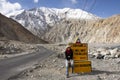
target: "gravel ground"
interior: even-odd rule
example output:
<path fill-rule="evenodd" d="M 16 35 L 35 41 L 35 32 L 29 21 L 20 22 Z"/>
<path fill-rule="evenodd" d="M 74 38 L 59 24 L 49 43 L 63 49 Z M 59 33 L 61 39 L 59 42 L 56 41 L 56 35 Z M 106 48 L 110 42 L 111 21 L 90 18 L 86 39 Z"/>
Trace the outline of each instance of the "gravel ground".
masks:
<path fill-rule="evenodd" d="M 63 47 L 64 47 L 66 46 L 61 46 L 57 47 L 57 45 L 54 45 L 54 47 L 51 45 L 47 46 L 49 45 L 44 45 L 44 47 L 45 47 L 52 50 L 56 51 L 57 52 L 53 55 L 49 57 L 41 62 L 39 62 L 33 66 L 34 67 L 23 72 L 19 75 L 18 76 L 11 79 L 9 80 L 120 80 L 120 58 L 108 59 L 101 59 L 89 58 L 89 59 L 92 63 L 92 71 L 91 73 L 87 73 L 75 74 L 70 73 L 70 78 L 66 78 L 65 73 L 65 59 L 64 59 L 62 54 L 63 52 Z"/>
<path fill-rule="evenodd" d="M 0 60 L 3 59 L 17 56 L 31 53 L 38 51 L 39 51 L 40 47 L 39 49 L 40 45 L 38 46 L 35 44 L 29 44 L 17 41 L 14 41 L 10 40 L 8 41 L 0 41 Z"/>

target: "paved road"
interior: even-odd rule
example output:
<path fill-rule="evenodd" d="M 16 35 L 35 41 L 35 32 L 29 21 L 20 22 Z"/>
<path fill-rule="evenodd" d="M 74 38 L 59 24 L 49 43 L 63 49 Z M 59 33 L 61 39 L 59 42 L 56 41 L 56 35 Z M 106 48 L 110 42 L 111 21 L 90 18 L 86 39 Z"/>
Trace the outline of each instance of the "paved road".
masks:
<path fill-rule="evenodd" d="M 24 55 L 19 56 L 6 59 L 0 60 L 0 80 L 6 80 L 10 77 L 14 75 L 19 73 L 20 71 L 16 69 L 22 68 L 19 66 L 23 66 L 27 64 L 32 65 L 34 64 L 30 64 L 36 61 L 40 61 L 46 58 L 51 55 L 52 55 L 53 52 L 49 50 L 42 47 L 41 47 L 40 51 L 35 53 L 32 53 Z"/>

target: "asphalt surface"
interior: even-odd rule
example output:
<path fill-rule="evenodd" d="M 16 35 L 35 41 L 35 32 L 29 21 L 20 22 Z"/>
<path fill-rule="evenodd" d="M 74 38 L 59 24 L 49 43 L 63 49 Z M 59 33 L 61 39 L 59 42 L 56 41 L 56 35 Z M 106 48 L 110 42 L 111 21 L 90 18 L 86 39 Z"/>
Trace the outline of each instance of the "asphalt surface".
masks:
<path fill-rule="evenodd" d="M 28 54 L 15 57 L 5 59 L 1 60 L 0 61 L 0 80 L 8 80 L 8 78 L 9 78 L 16 75 L 17 74 L 18 74 L 23 70 L 21 69 L 20 71 L 21 66 L 24 66 L 28 64 L 30 65 L 34 65 L 31 63 L 35 63 L 34 62 L 43 60 L 49 56 L 52 55 L 53 51 L 47 49 L 43 47 L 41 47 L 39 52 L 32 53 Z M 28 68 L 29 68 L 29 66 L 25 66 Z"/>

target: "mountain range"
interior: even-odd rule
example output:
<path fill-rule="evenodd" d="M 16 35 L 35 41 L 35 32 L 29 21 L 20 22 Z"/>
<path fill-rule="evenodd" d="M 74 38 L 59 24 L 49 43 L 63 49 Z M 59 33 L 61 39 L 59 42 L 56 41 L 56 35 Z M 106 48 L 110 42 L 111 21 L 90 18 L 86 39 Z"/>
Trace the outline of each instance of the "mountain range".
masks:
<path fill-rule="evenodd" d="M 75 38 L 76 37 L 75 34 L 78 33 L 79 33 L 79 36 L 82 42 L 97 43 L 118 43 L 120 42 L 119 39 L 120 33 L 119 35 L 120 27 L 120 17 L 119 15 L 108 17 L 110 18 L 103 19 L 97 16 L 87 12 L 80 9 L 74 9 L 66 8 L 62 9 L 50 8 L 40 7 L 42 8 L 36 8 L 28 10 L 24 10 L 20 11 L 16 14 L 17 13 L 12 13 L 7 15 L 8 17 L 13 19 L 20 23 L 21 24 L 28 30 L 34 34 L 34 35 L 39 37 L 40 38 L 50 42 L 72 42 Z"/>
<path fill-rule="evenodd" d="M 65 19 L 67 20 L 72 19 L 80 19 L 95 20 L 97 19 L 100 18 L 90 13 L 84 11 L 80 9 L 75 9 L 65 8 L 61 9 L 51 8 L 40 7 L 42 8 L 36 8 L 28 10 L 23 10 L 19 12 L 18 12 L 17 16 L 15 12 L 15 15 L 14 13 L 10 15 L 11 14 L 8 14 L 10 18 L 11 18 L 19 22 L 20 23 L 26 28 L 34 34 L 40 37 L 53 26 L 57 23 L 58 23 Z"/>

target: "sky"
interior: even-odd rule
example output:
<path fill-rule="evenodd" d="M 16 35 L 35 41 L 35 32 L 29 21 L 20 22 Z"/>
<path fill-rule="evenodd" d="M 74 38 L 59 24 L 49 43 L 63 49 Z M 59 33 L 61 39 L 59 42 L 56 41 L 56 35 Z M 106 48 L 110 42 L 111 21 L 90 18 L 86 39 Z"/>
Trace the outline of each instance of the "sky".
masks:
<path fill-rule="evenodd" d="M 0 13 L 4 14 L 5 15 L 11 12 L 12 12 L 24 9 L 28 10 L 34 8 L 42 7 L 55 8 L 60 8 L 58 9 L 66 8 L 81 9 L 91 13 L 95 15 L 100 17 L 105 18 L 118 14 L 120 14 L 120 0 L 0 0 Z"/>

